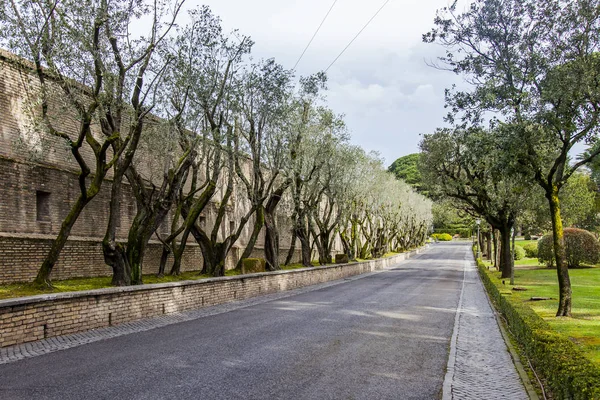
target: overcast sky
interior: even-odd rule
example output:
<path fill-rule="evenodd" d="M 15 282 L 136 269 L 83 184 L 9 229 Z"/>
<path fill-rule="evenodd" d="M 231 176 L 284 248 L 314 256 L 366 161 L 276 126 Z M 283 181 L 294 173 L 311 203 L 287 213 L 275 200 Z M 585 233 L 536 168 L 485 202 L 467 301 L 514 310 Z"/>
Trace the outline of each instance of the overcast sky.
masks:
<path fill-rule="evenodd" d="M 347 123 L 352 135 L 352 142 L 361 146 L 367 151 L 376 150 L 385 158 L 386 166 L 400 156 L 417 152 L 421 133 L 428 133 L 443 125 L 445 112 L 443 99 L 444 89 L 460 79 L 449 72 L 437 70 L 426 65 L 426 61 L 432 60 L 443 51 L 440 46 L 422 43 L 421 35 L 431 29 L 436 10 L 448 5 L 448 0 L 391 0 L 386 6 L 328 72 L 329 79 L 327 97 L 329 106 L 336 112 L 345 114 Z M 255 41 L 253 55 L 256 59 L 273 57 L 286 68 L 291 69 L 332 4 L 334 0 L 189 0 L 188 6 L 206 3 L 221 19 L 225 32 L 235 28 Z M 331 13 L 298 66 L 296 75 L 307 75 L 325 69 L 386 0 L 338 0 Z"/>

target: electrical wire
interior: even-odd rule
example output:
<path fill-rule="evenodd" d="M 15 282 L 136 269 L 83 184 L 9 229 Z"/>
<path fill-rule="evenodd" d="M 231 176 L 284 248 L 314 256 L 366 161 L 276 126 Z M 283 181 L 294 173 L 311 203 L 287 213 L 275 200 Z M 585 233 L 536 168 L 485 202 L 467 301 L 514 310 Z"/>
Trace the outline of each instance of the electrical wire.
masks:
<path fill-rule="evenodd" d="M 296 62 L 293 68 L 294 71 L 309 47 L 318 33 L 322 26 L 334 7 L 338 0 L 334 0 L 333 3 L 325 16 L 310 40 L 304 49 L 302 53 Z"/>
<path fill-rule="evenodd" d="M 390 0 L 386 0 L 383 4 L 361 29 L 348 44 L 338 55 L 329 65 L 325 70 L 326 73 L 331 67 L 341 56 L 350 46 L 358 37 L 364 30 L 373 20 L 387 4 Z"/>

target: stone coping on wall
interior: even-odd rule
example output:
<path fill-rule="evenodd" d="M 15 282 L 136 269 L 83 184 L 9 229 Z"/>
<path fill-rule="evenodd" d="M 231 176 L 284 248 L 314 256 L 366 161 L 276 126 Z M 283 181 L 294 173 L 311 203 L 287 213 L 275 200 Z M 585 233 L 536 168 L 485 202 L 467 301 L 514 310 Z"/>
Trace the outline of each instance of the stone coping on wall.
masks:
<path fill-rule="evenodd" d="M 358 275 L 386 268 L 421 252 L 422 248 L 380 259 L 332 265 L 204 279 L 121 287 L 114 287 L 84 291 L 47 294 L 0 300 L 0 348 L 65 335 L 131 322 L 173 313 L 197 309 L 260 296 L 266 294 L 280 292 Z"/>
<path fill-rule="evenodd" d="M 189 286 L 207 284 L 215 282 L 243 280 L 272 275 L 292 274 L 310 271 L 325 270 L 359 264 L 367 264 L 382 260 L 389 260 L 397 258 L 401 261 L 417 253 L 422 249 L 418 249 L 383 258 L 363 261 L 358 261 L 340 264 L 300 268 L 289 270 L 282 270 L 230 276 L 206 278 L 195 280 L 185 280 L 172 282 L 116 287 L 112 287 L 80 291 L 64 292 L 20 297 L 0 300 L 0 308 L 24 305 L 51 301 L 71 299 L 82 297 L 91 297 L 95 296 L 117 294 L 131 292 L 140 292 L 168 288 Z"/>

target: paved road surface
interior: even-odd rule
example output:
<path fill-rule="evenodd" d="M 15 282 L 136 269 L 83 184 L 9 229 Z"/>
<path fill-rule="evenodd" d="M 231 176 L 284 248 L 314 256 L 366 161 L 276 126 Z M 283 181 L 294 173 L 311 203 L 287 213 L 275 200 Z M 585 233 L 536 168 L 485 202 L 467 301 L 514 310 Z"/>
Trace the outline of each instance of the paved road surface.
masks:
<path fill-rule="evenodd" d="M 427 251 L 388 270 L 371 274 L 337 284 L 266 302 L 238 307 L 234 310 L 189 321 L 97 342 L 11 363 L 0 365 L 0 399 L 117 399 L 433 399 L 440 398 L 463 277 L 464 259 L 469 246 L 453 244 L 437 244 Z"/>

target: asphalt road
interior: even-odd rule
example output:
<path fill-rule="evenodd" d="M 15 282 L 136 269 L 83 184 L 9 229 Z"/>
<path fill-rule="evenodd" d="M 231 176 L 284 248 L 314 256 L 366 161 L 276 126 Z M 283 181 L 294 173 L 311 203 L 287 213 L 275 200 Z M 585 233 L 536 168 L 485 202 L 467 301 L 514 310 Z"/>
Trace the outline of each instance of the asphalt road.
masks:
<path fill-rule="evenodd" d="M 395 268 L 317 290 L 161 328 L 101 341 L 0 366 L 0 399 L 433 399 L 440 398 L 452 330 L 463 277 L 462 267 L 467 245 L 441 243 Z"/>

